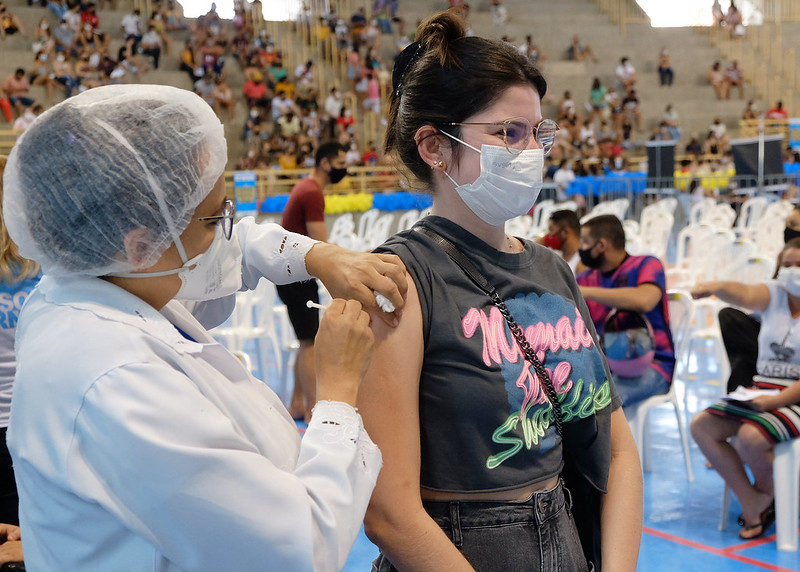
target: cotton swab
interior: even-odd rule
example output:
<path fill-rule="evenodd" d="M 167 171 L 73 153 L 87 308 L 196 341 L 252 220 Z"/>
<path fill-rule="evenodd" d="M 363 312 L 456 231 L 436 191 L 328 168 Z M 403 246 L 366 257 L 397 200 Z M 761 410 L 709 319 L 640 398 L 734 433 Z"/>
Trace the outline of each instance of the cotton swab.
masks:
<path fill-rule="evenodd" d="M 328 306 L 320 304 L 314 302 L 310 300 L 309 299 L 305 305 L 309 308 L 316 308 L 322 310 L 326 310 Z"/>

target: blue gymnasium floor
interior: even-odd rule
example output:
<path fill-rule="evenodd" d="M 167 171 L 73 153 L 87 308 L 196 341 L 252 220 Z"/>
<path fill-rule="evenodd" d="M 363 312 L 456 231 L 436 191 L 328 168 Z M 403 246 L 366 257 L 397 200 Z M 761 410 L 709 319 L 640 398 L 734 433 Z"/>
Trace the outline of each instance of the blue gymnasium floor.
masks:
<path fill-rule="evenodd" d="M 644 474 L 644 532 L 642 537 L 638 570 L 649 572 L 682 572 L 688 570 L 739 571 L 765 570 L 778 572 L 800 571 L 800 553 L 779 552 L 776 547 L 774 524 L 765 537 L 751 541 L 740 541 L 737 536 L 739 528 L 734 520 L 741 511 L 738 502 L 732 494 L 727 528 L 724 532 L 717 529 L 724 483 L 714 470 L 706 468 L 704 458 L 690 436 L 691 458 L 695 482 L 688 483 L 673 408 L 668 403 L 650 411 L 651 450 L 654 471 Z M 711 350 L 696 346 L 697 350 L 690 361 L 688 374 L 678 374 L 678 391 L 681 398 L 688 387 L 688 412 L 685 412 L 687 425 L 692 415 L 718 398 L 722 391 L 718 373 L 710 358 Z M 356 541 L 344 570 L 348 572 L 368 572 L 378 551 L 362 532 Z M 277 379 L 275 372 L 270 372 L 268 379 Z"/>

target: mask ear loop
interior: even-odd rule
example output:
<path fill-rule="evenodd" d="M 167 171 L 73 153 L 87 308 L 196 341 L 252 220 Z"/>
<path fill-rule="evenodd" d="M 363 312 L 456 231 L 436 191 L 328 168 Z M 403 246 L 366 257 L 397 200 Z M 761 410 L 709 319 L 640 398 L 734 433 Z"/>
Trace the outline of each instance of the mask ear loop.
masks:
<path fill-rule="evenodd" d="M 481 151 L 475 147 L 456 137 L 442 130 L 438 131 L 451 139 L 456 141 L 477 152 L 478 152 L 480 155 Z M 456 188 L 460 186 L 450 175 L 446 170 L 443 170 L 444 175 L 451 181 Z"/>

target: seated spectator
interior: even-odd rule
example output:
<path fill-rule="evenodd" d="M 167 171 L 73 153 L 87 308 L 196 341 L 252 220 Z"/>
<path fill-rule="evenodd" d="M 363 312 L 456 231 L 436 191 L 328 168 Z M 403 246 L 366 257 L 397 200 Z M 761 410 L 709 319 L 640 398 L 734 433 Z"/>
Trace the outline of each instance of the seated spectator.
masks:
<path fill-rule="evenodd" d="M 136 50 L 142 37 L 142 32 L 140 10 L 137 8 L 123 17 L 121 21 L 121 27 L 126 42 L 132 42 L 132 48 Z"/>
<path fill-rule="evenodd" d="M 584 120 L 580 129 L 578 140 L 580 144 L 579 147 L 581 150 L 584 157 L 590 157 L 597 156 L 597 140 L 593 124 L 590 119 Z"/>
<path fill-rule="evenodd" d="M 26 108 L 21 116 L 14 122 L 12 130 L 15 134 L 22 134 L 44 110 L 43 105 L 36 103 L 30 107 Z"/>
<path fill-rule="evenodd" d="M 82 25 L 89 24 L 92 30 L 98 30 L 99 26 L 99 18 L 96 12 L 96 6 L 93 2 L 86 3 L 88 4 L 83 4 L 83 8 L 81 9 L 80 16 Z"/>
<path fill-rule="evenodd" d="M 533 42 L 532 35 L 526 35 L 524 43 L 519 48 L 520 52 L 525 56 L 526 56 L 533 66 L 541 69 L 547 57 L 541 50 L 539 46 Z"/>
<path fill-rule="evenodd" d="M 685 148 L 685 154 L 689 155 L 693 155 L 697 157 L 703 153 L 703 146 L 700 142 L 696 133 L 691 135 L 691 137 Z"/>
<path fill-rule="evenodd" d="M 220 76 L 215 81 L 215 87 L 211 95 L 214 102 L 214 109 L 217 115 L 222 119 L 222 112 L 223 108 L 226 108 L 228 112 L 228 118 L 231 122 L 234 117 L 235 105 L 236 103 L 233 97 L 231 88 L 228 85 L 224 76 Z"/>
<path fill-rule="evenodd" d="M 731 0 L 729 8 L 725 18 L 725 25 L 730 31 L 731 37 L 739 37 L 745 35 L 745 27 L 744 29 L 742 14 L 736 6 L 734 0 Z"/>
<path fill-rule="evenodd" d="M 672 60 L 671 56 L 666 48 L 662 48 L 659 54 L 657 65 L 659 76 L 661 86 L 671 86 L 674 78 L 674 72 L 672 66 Z"/>
<path fill-rule="evenodd" d="M 587 58 L 590 58 L 593 62 L 597 63 L 597 59 L 594 54 L 591 46 L 582 44 L 577 34 L 573 36 L 572 41 L 567 50 L 568 59 L 574 61 L 583 61 Z"/>
<path fill-rule="evenodd" d="M 606 94 L 606 101 L 610 110 L 610 114 L 612 125 L 618 136 L 621 135 L 621 130 L 624 117 L 624 108 L 621 97 L 615 87 L 609 87 Z"/>
<path fill-rule="evenodd" d="M 214 77 L 209 73 L 206 73 L 203 77 L 195 82 L 193 91 L 201 97 L 213 108 L 215 103 L 212 95 L 215 89 Z"/>
<path fill-rule="evenodd" d="M 634 89 L 630 89 L 627 94 L 622 103 L 624 111 L 625 120 L 636 125 L 635 126 L 637 131 L 641 131 L 641 112 L 639 104 L 639 100 Z"/>
<path fill-rule="evenodd" d="M 623 402 L 623 407 L 628 407 L 653 395 L 668 393 L 671 384 L 675 362 L 675 352 L 669 328 L 664 267 L 657 258 L 650 256 L 631 256 L 625 250 L 625 232 L 619 219 L 613 215 L 600 215 L 584 222 L 580 230 L 580 259 L 589 269 L 576 277 L 599 337 L 603 336 L 605 322 L 612 310 L 621 310 L 641 314 L 650 324 L 655 336 L 655 358 L 645 373 L 635 377 L 627 377 L 611 368 L 617 390 Z"/>
<path fill-rule="evenodd" d="M 366 13 L 364 7 L 360 7 L 353 14 L 350 19 L 349 25 L 350 37 L 350 42 L 352 45 L 354 50 L 358 51 L 360 49 L 362 42 L 362 34 L 366 27 L 367 23 Z"/>
<path fill-rule="evenodd" d="M 379 157 L 375 143 L 371 140 L 368 144 L 368 150 L 363 154 L 362 158 L 362 162 L 364 165 L 371 166 L 377 165 L 379 161 Z"/>
<path fill-rule="evenodd" d="M 24 36 L 27 36 L 25 29 L 19 17 L 9 11 L 3 2 L 0 2 L 0 38 L 4 38 L 8 35 L 19 33 Z"/>
<path fill-rule="evenodd" d="M 756 109 L 754 100 L 748 100 L 747 106 L 744 111 L 742 117 L 743 120 L 750 120 L 757 119 L 759 116 L 757 109 Z"/>
<path fill-rule="evenodd" d="M 70 60 L 62 53 L 57 54 L 53 63 L 53 72 L 55 76 L 54 79 L 62 86 L 65 91 L 65 98 L 69 98 L 78 86 L 78 82 L 72 70 L 72 66 Z"/>
<path fill-rule="evenodd" d="M 785 245 L 779 256 L 779 271 L 774 279 L 754 284 L 720 281 L 698 283 L 692 290 L 692 298 L 703 298 L 715 295 L 724 302 L 761 313 L 763 325 L 759 330 L 756 370 L 761 377 L 753 380 L 758 389 L 779 389 L 776 395 L 758 395 L 746 404 L 733 401 L 718 402 L 696 415 L 691 424 L 691 433 L 710 463 L 736 495 L 742 506 L 739 539 L 750 540 L 764 536 L 775 518 L 775 502 L 787 502 L 775 496 L 773 477 L 773 449 L 776 444 L 798 438 L 798 388 L 800 345 L 794 326 L 800 295 L 798 267 L 800 263 L 800 240 L 794 238 Z M 727 440 L 736 436 L 735 445 Z M 746 470 L 745 465 L 749 467 L 752 479 Z"/>
<path fill-rule="evenodd" d="M 682 133 L 680 126 L 679 115 L 671 103 L 666 106 L 663 116 L 662 114 L 662 120 L 669 133 L 669 138 L 676 141 L 680 140 Z"/>
<path fill-rule="evenodd" d="M 493 24 L 498 26 L 503 25 L 507 22 L 508 18 L 507 10 L 503 4 L 503 0 L 490 0 L 489 5 L 491 15 Z"/>
<path fill-rule="evenodd" d="M 713 21 L 713 25 L 716 27 L 725 27 L 725 15 L 720 4 L 720 0 L 714 0 L 711 9 Z"/>
<path fill-rule="evenodd" d="M 722 69 L 719 61 L 715 61 L 707 73 L 707 77 L 710 84 L 714 87 L 717 99 L 726 99 L 728 96 L 729 84 L 725 73 Z"/>
<path fill-rule="evenodd" d="M 286 139 L 291 139 L 296 138 L 301 131 L 302 125 L 298 116 L 291 110 L 286 113 L 279 116 L 275 122 L 282 137 Z"/>
<path fill-rule="evenodd" d="M 173 40 L 169 33 L 167 32 L 165 19 L 160 9 L 156 3 L 156 7 L 151 14 L 148 24 L 148 30 L 150 27 L 160 36 L 163 53 L 168 55 L 171 53 Z"/>
<path fill-rule="evenodd" d="M 88 51 L 82 52 L 75 65 L 75 76 L 78 83 L 78 90 L 82 91 L 103 85 L 97 66 L 99 62 L 99 54 L 93 54 Z"/>
<path fill-rule="evenodd" d="M 636 72 L 634 67 L 626 56 L 620 59 L 620 63 L 616 68 L 615 75 L 623 91 L 627 92 L 636 84 Z"/>
<path fill-rule="evenodd" d="M 132 42 L 128 42 L 120 47 L 118 51 L 118 66 L 116 73 L 122 76 L 129 74 L 136 76 L 136 81 L 141 82 L 143 75 L 151 68 L 141 55 L 132 50 Z"/>
<path fill-rule="evenodd" d="M 336 119 L 338 134 L 351 135 L 354 131 L 353 125 L 355 121 L 352 115 L 352 111 L 343 105 L 340 112 L 340 116 Z"/>
<path fill-rule="evenodd" d="M 724 148 L 721 141 L 713 130 L 710 130 L 707 135 L 706 140 L 703 145 L 703 153 L 707 155 L 718 155 L 724 152 Z"/>
<path fill-rule="evenodd" d="M 54 89 L 57 83 L 53 75 L 50 71 L 48 64 L 48 55 L 43 51 L 39 51 L 35 56 L 29 77 L 30 86 L 44 86 L 47 92 L 49 106 L 54 104 Z"/>
<path fill-rule="evenodd" d="M 270 105 L 270 101 L 268 89 L 264 82 L 261 72 L 257 72 L 245 81 L 243 88 L 243 95 L 249 108 L 258 107 L 262 109 L 267 109 Z"/>
<path fill-rule="evenodd" d="M 575 211 L 565 209 L 552 212 L 549 217 L 547 235 L 537 240 L 538 243 L 558 251 L 570 267 L 574 275 L 587 269 L 581 262 L 579 253 L 580 245 L 580 224 L 579 219 Z"/>
<path fill-rule="evenodd" d="M 17 68 L 14 73 L 7 76 L 4 80 L 1 87 L 3 92 L 11 104 L 16 110 L 18 115 L 21 115 L 25 107 L 31 106 L 36 102 L 28 96 L 30 88 L 30 84 L 28 80 L 25 76 L 25 70 L 21 68 Z"/>
<path fill-rule="evenodd" d="M 576 113 L 576 106 L 574 101 L 571 96 L 571 91 L 565 91 L 558 105 L 558 120 L 560 121 Z"/>
<path fill-rule="evenodd" d="M 162 48 L 162 40 L 161 36 L 152 25 L 148 25 L 148 31 L 141 37 L 141 54 L 152 57 L 154 69 L 158 69 Z"/>
<path fill-rule="evenodd" d="M 345 162 L 348 167 L 353 166 L 359 166 L 362 164 L 361 159 L 361 154 L 355 141 L 352 141 L 348 147 L 345 156 Z"/>
<path fill-rule="evenodd" d="M 556 202 L 562 202 L 567 200 L 566 189 L 576 178 L 570 162 L 568 159 L 562 159 L 559 164 L 558 168 L 553 175 L 553 181 L 556 186 Z"/>
<path fill-rule="evenodd" d="M 285 115 L 291 112 L 296 115 L 300 115 L 300 111 L 296 106 L 294 101 L 288 97 L 285 91 L 278 91 L 276 96 L 272 101 L 272 111 L 273 121 L 276 122 L 283 115 Z"/>
<path fill-rule="evenodd" d="M 195 52 L 193 41 L 190 37 L 185 42 L 179 56 L 180 60 L 180 70 L 187 73 L 192 85 L 198 79 L 197 74 L 198 70 L 202 70 L 202 66 L 199 65 Z M 246 73 L 245 76 L 247 78 Z"/>
<path fill-rule="evenodd" d="M 53 38 L 55 42 L 55 52 L 60 53 L 65 52 L 69 55 L 73 56 L 77 54 L 72 50 L 75 38 L 75 32 L 68 26 L 67 21 L 62 19 L 59 24 L 53 32 Z"/>
<path fill-rule="evenodd" d="M 737 60 L 733 60 L 727 68 L 725 74 L 729 87 L 737 87 L 739 92 L 739 98 L 744 99 L 744 85 L 745 83 L 743 74 L 743 70 L 739 66 Z"/>
<path fill-rule="evenodd" d="M 339 117 L 344 103 L 343 95 L 337 87 L 332 87 L 329 96 L 325 99 L 324 108 L 327 123 L 326 128 L 326 138 L 333 138 L 335 135 L 335 127 L 337 118 Z"/>
<path fill-rule="evenodd" d="M 726 151 L 729 144 L 730 138 L 729 134 L 727 133 L 727 129 L 726 125 L 722 122 L 720 117 L 715 117 L 712 123 L 709 127 L 709 131 L 712 131 L 717 139 L 719 140 L 722 146 L 723 152 Z"/>
<path fill-rule="evenodd" d="M 782 101 L 778 101 L 775 107 L 768 110 L 765 117 L 769 119 L 788 119 L 789 116 L 787 111 L 783 107 Z"/>
<path fill-rule="evenodd" d="M 597 117 L 602 118 L 604 115 L 607 108 L 606 94 L 607 92 L 606 88 L 602 86 L 599 78 L 595 76 L 590 91 L 589 103 L 591 107 L 591 114 L 590 119 L 593 123 Z"/>
<path fill-rule="evenodd" d="M 43 52 L 52 58 L 55 46 L 55 41 L 50 30 L 50 25 L 47 18 L 43 17 L 40 21 L 38 26 L 34 29 L 32 46 L 34 52 Z"/>
<path fill-rule="evenodd" d="M 371 72 L 367 75 L 367 87 L 366 96 L 362 104 L 366 111 L 371 111 L 377 115 L 380 115 L 381 110 L 380 87 L 378 80 L 375 73 Z"/>

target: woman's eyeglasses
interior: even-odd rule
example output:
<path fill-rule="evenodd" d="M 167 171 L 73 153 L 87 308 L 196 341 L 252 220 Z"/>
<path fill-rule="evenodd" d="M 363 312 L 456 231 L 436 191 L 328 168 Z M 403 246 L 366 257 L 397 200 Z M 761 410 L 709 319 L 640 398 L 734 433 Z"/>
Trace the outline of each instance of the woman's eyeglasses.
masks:
<path fill-rule="evenodd" d="M 528 148 L 531 136 L 535 137 L 535 141 L 542 147 L 545 157 L 553 147 L 555 135 L 559 128 L 556 122 L 550 119 L 543 119 L 534 128 L 526 118 L 518 117 L 499 122 L 463 122 L 446 124 L 452 126 L 475 125 L 493 126 L 497 127 L 507 149 L 511 153 L 515 155 Z"/>
<path fill-rule="evenodd" d="M 230 200 L 225 200 L 221 215 L 217 215 L 197 218 L 196 220 L 206 222 L 215 221 L 221 224 L 224 235 L 227 240 L 231 240 L 236 209 L 234 203 Z"/>

